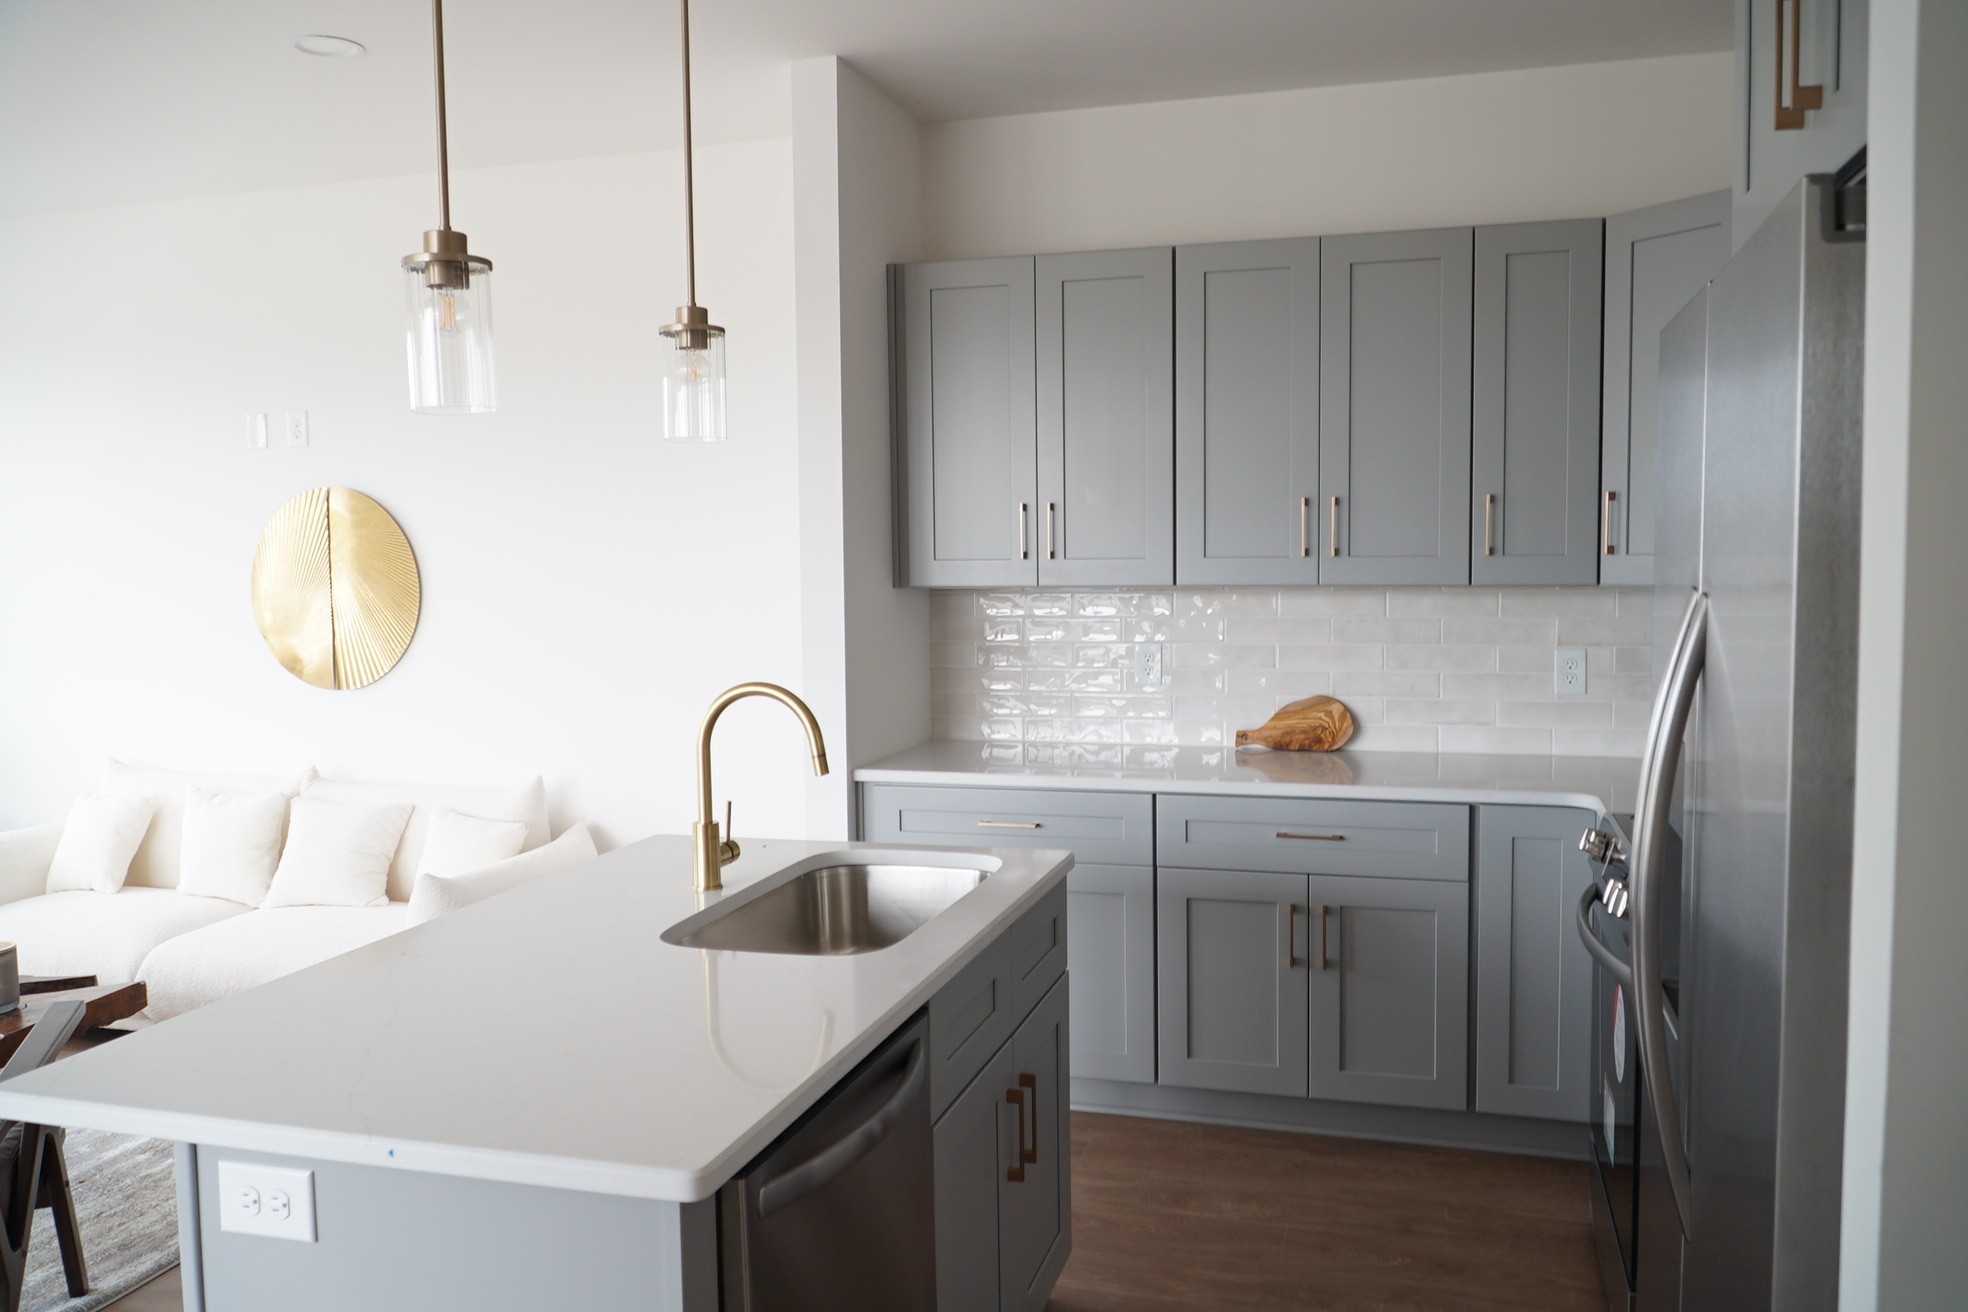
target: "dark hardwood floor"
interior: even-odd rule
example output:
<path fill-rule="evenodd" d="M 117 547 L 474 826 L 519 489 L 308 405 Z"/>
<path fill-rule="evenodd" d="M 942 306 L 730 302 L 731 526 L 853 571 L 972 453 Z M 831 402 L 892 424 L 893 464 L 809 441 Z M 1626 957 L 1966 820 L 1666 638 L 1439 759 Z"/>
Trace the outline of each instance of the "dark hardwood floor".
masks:
<path fill-rule="evenodd" d="M 1303 1309 L 1367 1312 L 1594 1312 L 1604 1307 L 1589 1230 L 1588 1169 L 1584 1163 L 1082 1113 L 1072 1119 L 1074 1253 L 1050 1304 L 1052 1312 L 1274 1312 Z M 176 1269 L 113 1304 L 107 1312 L 181 1312 L 181 1286 Z"/>
<path fill-rule="evenodd" d="M 1050 1305 L 1053 1312 L 1268 1312 L 1285 1309 L 1457 1312 L 1598 1312 L 1604 1305 L 1590 1233 L 1588 1166 L 1575 1162 L 1081 1113 L 1072 1119 L 1073 1254 Z"/>

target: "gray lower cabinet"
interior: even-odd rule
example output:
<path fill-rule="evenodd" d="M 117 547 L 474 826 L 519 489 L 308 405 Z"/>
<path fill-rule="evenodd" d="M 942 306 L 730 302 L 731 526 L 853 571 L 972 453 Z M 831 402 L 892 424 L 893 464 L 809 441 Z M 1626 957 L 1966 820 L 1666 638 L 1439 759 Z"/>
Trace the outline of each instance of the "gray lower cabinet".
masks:
<path fill-rule="evenodd" d="M 1319 418 L 1320 502 L 1313 509 L 1321 584 L 1465 584 L 1469 582 L 1472 228 L 1325 237 L 1321 242 Z"/>
<path fill-rule="evenodd" d="M 1043 1307 L 1070 1250 L 1069 1125 L 1064 1073 L 1069 1036 L 1067 979 L 1059 981 L 937 1122 L 934 1131 L 938 1312 L 1035 1312 Z"/>
<path fill-rule="evenodd" d="M 1170 586 L 1174 581 L 1174 400 L 1172 251 L 1160 248 L 1039 256 L 1036 261 L 1038 582 L 1042 586 Z"/>
<path fill-rule="evenodd" d="M 1162 868 L 1158 872 L 1158 1083 L 1172 1086 L 1298 1096 L 1307 1094 L 1307 996 L 1300 922 L 1305 904 L 1306 876 L 1262 871 L 1200 871 Z"/>
<path fill-rule="evenodd" d="M 1730 252 L 1730 194 L 1724 190 L 1610 217 L 1606 224 L 1602 413 L 1601 584 L 1646 586 L 1652 583 L 1658 477 L 1657 462 L 1660 410 L 1660 333 L 1724 264 Z"/>
<path fill-rule="evenodd" d="M 1320 1098 L 1460 1110 L 1468 1106 L 1468 888 L 1467 883 L 1313 875 L 1308 881 L 1311 939 L 1307 952 L 1310 981 L 1309 1094 Z"/>
<path fill-rule="evenodd" d="M 1177 583 L 1182 586 L 1225 584 L 1308 585 L 1319 583 L 1319 559 L 1312 549 L 1313 501 L 1319 490 L 1319 238 L 1188 246 L 1176 249 L 1176 361 L 1177 375 Z"/>
<path fill-rule="evenodd" d="M 1153 1083 L 1156 1077 L 1155 1044 L 1155 871 L 1151 868 L 1076 864 L 1068 875 L 1069 967 L 1074 982 L 1071 1003 L 1073 1045 L 1070 1068 L 1074 1077 Z"/>
<path fill-rule="evenodd" d="M 1579 836 L 1597 817 L 1579 809 L 1484 805 L 1477 817 L 1475 1012 L 1475 1106 L 1477 1111 L 1585 1122 L 1592 1119 L 1592 964 L 1572 928 L 1574 907 L 1595 876 L 1590 861 L 1578 847 Z"/>
<path fill-rule="evenodd" d="M 1603 221 L 1589 220 L 1480 227 L 1475 233 L 1471 582 L 1477 585 L 1591 585 L 1598 580 L 1597 493 L 1599 484 Z"/>
<path fill-rule="evenodd" d="M 899 451 L 904 498 L 898 575 L 908 585 L 956 587 L 1032 587 L 1038 582 L 1033 515 L 1036 496 L 1034 262 L 1031 256 L 911 265 L 900 269 L 899 321 L 902 416 Z"/>

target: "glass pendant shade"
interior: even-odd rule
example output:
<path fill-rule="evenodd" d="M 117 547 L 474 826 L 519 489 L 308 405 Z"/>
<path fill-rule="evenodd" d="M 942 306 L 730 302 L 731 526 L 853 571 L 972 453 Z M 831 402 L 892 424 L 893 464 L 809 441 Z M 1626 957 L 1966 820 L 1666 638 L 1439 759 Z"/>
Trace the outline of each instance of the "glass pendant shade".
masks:
<path fill-rule="evenodd" d="M 406 341 L 412 410 L 421 414 L 470 414 L 494 412 L 496 405 L 490 264 L 473 256 L 461 264 L 406 264 L 403 274 L 406 298 Z"/>
<path fill-rule="evenodd" d="M 704 334 L 701 347 L 683 344 L 682 335 L 665 337 L 661 361 L 666 440 L 712 442 L 726 440 L 725 393 L 725 340 L 722 330 L 712 330 Z"/>

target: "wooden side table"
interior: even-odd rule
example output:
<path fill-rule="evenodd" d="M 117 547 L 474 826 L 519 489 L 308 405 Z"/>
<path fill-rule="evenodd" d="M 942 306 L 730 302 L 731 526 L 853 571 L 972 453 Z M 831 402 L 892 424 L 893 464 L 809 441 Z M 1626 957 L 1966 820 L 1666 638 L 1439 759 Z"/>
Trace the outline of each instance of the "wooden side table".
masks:
<path fill-rule="evenodd" d="M 115 986 L 94 986 L 33 993 L 24 992 L 19 1008 L 0 1017 L 0 1065 L 10 1058 L 51 1004 L 63 1001 L 82 1001 L 87 1006 L 81 1032 L 137 1016 L 147 1005 L 147 988 L 141 981 Z"/>

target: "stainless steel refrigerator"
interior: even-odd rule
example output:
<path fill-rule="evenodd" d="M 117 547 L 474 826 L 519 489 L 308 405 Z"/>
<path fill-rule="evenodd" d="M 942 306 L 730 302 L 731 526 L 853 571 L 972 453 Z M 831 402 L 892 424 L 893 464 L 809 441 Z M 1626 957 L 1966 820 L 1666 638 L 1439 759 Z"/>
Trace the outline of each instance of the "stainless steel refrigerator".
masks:
<path fill-rule="evenodd" d="M 1841 1185 L 1856 673 L 1864 243 L 1840 218 L 1851 197 L 1830 178 L 1804 181 L 1662 334 L 1656 649 L 1663 664 L 1626 861 L 1608 864 L 1604 914 L 1625 910 L 1630 951 L 1594 954 L 1631 997 L 1646 1102 L 1640 1113 L 1632 1298 L 1646 1312 L 1835 1309 Z"/>

